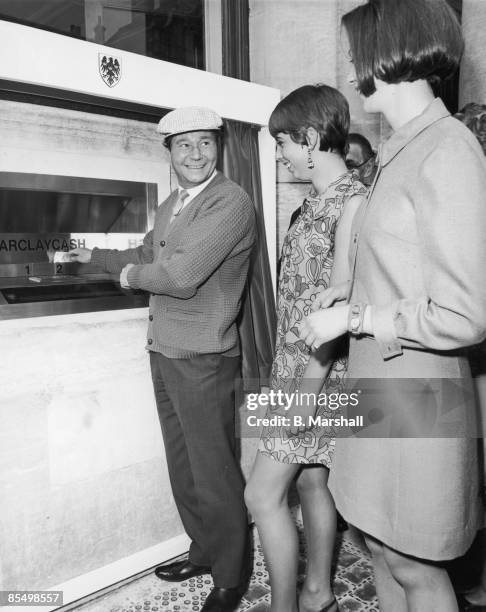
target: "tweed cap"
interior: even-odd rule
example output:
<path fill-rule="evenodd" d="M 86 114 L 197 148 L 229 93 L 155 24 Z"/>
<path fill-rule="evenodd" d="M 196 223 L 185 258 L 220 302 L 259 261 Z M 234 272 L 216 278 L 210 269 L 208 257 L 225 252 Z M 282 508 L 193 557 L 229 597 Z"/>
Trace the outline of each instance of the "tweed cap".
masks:
<path fill-rule="evenodd" d="M 178 134 L 194 131 L 205 130 L 217 130 L 221 128 L 223 122 L 220 116 L 214 111 L 208 108 L 202 107 L 183 107 L 172 111 L 165 115 L 160 121 L 158 125 L 157 131 L 163 135 L 164 141 L 168 138 Z"/>

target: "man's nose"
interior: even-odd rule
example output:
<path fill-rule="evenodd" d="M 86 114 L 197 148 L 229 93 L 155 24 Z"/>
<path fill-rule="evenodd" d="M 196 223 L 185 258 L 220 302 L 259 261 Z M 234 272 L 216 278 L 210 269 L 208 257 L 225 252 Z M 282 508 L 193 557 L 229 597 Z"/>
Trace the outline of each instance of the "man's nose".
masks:
<path fill-rule="evenodd" d="M 191 158 L 196 159 L 200 159 L 202 156 L 202 154 L 198 146 L 194 146 L 191 150 Z"/>

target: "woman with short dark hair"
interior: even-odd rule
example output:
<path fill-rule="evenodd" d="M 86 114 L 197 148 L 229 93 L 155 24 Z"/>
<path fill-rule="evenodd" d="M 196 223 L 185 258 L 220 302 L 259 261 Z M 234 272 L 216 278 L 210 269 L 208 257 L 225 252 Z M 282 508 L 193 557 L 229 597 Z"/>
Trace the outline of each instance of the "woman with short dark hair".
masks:
<path fill-rule="evenodd" d="M 351 81 L 361 96 L 365 111 L 382 113 L 395 133 L 380 147 L 378 176 L 367 202 L 355 218 L 350 252 L 351 283 L 327 290 L 316 301 L 316 309 L 303 324 L 301 334 L 308 345 L 317 346 L 350 332 L 348 382 L 359 379 L 358 388 L 368 384 L 373 400 L 368 407 L 365 395 L 359 409 L 370 408 L 365 430 L 352 438 L 337 439 L 329 484 L 338 509 L 347 521 L 363 531 L 372 555 L 380 607 L 384 612 L 423 611 L 456 612 L 457 603 L 443 562 L 461 555 L 469 548 L 480 522 L 479 471 L 470 373 L 464 348 L 483 340 L 486 333 L 486 285 L 483 278 L 486 261 L 486 164 L 480 146 L 467 128 L 451 117 L 441 100 L 435 98 L 430 84 L 451 76 L 458 67 L 463 47 L 459 22 L 445 0 L 371 0 L 343 16 L 344 34 L 348 40 L 352 67 Z M 329 305 L 346 298 L 349 304 Z"/>
<path fill-rule="evenodd" d="M 348 102 L 338 91 L 325 85 L 308 85 L 293 91 L 278 104 L 271 116 L 269 124 L 271 133 L 276 140 L 280 159 L 295 178 L 312 182 L 311 192 L 304 202 L 301 212 L 289 229 L 283 245 L 277 304 L 277 337 L 271 384 L 272 390 L 311 398 L 303 407 L 300 402 L 274 406 L 267 414 L 269 418 L 281 416 L 289 421 L 264 427 L 252 474 L 244 495 L 260 534 L 271 582 L 273 612 L 297 612 L 296 587 L 298 552 L 297 534 L 287 501 L 288 487 L 296 475 L 307 544 L 307 571 L 298 606 L 299 612 L 337 612 L 338 606 L 330 585 L 331 564 L 336 528 L 335 507 L 327 486 L 328 470 L 331 464 L 334 441 L 327 427 L 310 425 L 309 417 L 331 416 L 336 412 L 323 405 L 317 411 L 315 398 L 322 391 L 337 392 L 341 387 L 346 363 L 332 347 L 310 352 L 299 337 L 299 324 L 310 311 L 312 301 L 321 289 L 329 286 L 332 271 L 333 282 L 341 282 L 347 278 L 347 248 L 352 218 L 366 191 L 353 173 L 347 171 L 344 159 L 349 122 Z M 294 417 L 302 417 L 302 428 L 295 423 Z"/>
<path fill-rule="evenodd" d="M 337 154 L 344 158 L 346 151 L 346 146 L 350 120 L 348 103 L 342 94 L 332 87 L 321 84 L 319 85 L 305 85 L 289 93 L 274 109 L 269 120 L 269 131 L 275 139 L 281 132 L 289 135 L 294 142 L 305 147 L 309 146 L 307 128 L 313 128 L 317 133 L 317 140 L 316 145 L 318 150 Z"/>

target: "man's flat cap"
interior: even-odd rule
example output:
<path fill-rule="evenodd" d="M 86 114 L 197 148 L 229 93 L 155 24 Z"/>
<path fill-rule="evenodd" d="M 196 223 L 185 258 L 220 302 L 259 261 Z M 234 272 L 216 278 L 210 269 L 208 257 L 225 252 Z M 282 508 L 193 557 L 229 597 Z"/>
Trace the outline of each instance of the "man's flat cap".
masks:
<path fill-rule="evenodd" d="M 214 111 L 208 108 L 202 107 L 183 107 L 172 111 L 165 115 L 160 121 L 158 125 L 157 131 L 161 133 L 165 141 L 168 138 L 183 133 L 195 131 L 218 130 L 221 128 L 223 123 L 221 117 Z"/>

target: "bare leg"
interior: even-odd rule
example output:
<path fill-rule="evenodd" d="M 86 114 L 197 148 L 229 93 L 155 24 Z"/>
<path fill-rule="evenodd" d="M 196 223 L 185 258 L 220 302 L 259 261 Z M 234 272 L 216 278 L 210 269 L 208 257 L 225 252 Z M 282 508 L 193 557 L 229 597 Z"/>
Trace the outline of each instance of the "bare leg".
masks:
<path fill-rule="evenodd" d="M 290 513 L 287 498 L 288 488 L 299 468 L 299 464 L 283 464 L 257 453 L 253 470 L 245 491 L 245 500 L 257 526 L 261 539 L 270 580 L 272 593 L 271 606 L 271 612 L 297 612 L 296 589 L 298 554 L 298 543 L 296 527 Z"/>
<path fill-rule="evenodd" d="M 374 573 L 375 583 L 381 612 L 407 612 L 407 605 L 405 591 L 392 574 L 385 558 L 385 553 L 383 544 L 374 538 L 365 534 L 365 541 L 371 553 Z"/>
<path fill-rule="evenodd" d="M 381 612 L 426 612 L 430 611 L 451 612 L 458 612 L 456 597 L 446 570 L 434 563 L 408 556 L 391 549 L 384 544 L 369 536 L 365 536 L 366 542 L 372 553 L 376 585 Z"/>
<path fill-rule="evenodd" d="M 446 612 L 458 612 L 458 607 L 453 588 L 446 570 L 434 563 L 404 555 L 383 545 L 385 559 L 392 574 L 397 581 L 404 589 L 409 612 L 437 611 Z"/>
<path fill-rule="evenodd" d="M 334 501 L 327 487 L 327 483 L 329 472 L 326 467 L 320 465 L 303 468 L 297 479 L 297 486 L 301 503 L 303 519 L 307 545 L 307 568 L 305 581 L 299 600 L 299 612 L 311 612 L 322 609 L 333 597 L 331 586 L 331 566 L 336 530 L 336 513 Z"/>

